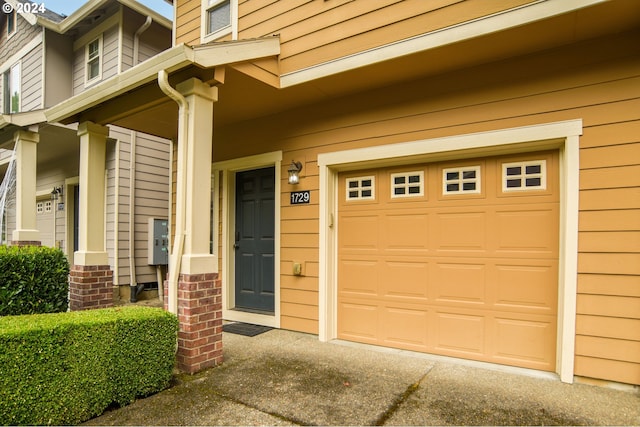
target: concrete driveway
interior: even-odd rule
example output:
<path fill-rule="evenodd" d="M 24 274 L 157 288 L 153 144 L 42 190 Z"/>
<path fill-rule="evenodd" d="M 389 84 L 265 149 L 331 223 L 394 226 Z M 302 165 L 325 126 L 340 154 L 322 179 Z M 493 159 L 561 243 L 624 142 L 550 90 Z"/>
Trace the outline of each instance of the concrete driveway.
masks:
<path fill-rule="evenodd" d="M 389 351 L 345 343 L 320 343 L 316 336 L 281 330 L 273 330 L 254 337 L 223 333 L 225 361 L 223 365 L 193 376 L 180 376 L 172 388 L 123 408 L 112 410 L 85 425 L 640 425 L 640 393 L 579 384 L 565 385 L 550 375 L 496 368 L 486 369 L 480 365 L 398 351 Z"/>

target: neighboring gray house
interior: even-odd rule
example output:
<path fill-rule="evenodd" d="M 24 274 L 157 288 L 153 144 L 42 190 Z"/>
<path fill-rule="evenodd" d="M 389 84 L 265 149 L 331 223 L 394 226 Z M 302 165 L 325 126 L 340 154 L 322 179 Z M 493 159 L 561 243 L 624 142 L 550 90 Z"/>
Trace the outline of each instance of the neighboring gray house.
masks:
<path fill-rule="evenodd" d="M 2 231 L 3 243 L 25 244 L 34 243 L 62 248 L 72 263 L 78 240 L 78 229 L 80 142 L 77 125 L 68 126 L 45 122 L 44 110 L 126 70 L 170 47 L 172 43 L 172 22 L 133 0 L 90 0 L 70 16 L 62 16 L 48 10 L 35 10 L 25 1 L 3 0 L 13 12 L 0 14 L 0 173 L 5 174 L 15 146 L 16 156 L 22 156 L 22 165 L 34 165 L 33 171 L 26 167 L 18 168 L 18 195 L 7 202 Z M 171 141 L 117 127 L 109 127 L 106 145 L 106 190 L 105 245 L 113 272 L 114 298 L 129 299 L 130 286 L 146 284 L 148 288 L 154 288 L 162 271 L 160 266 L 150 265 L 148 259 L 148 224 L 150 218 L 166 219 L 169 215 Z M 36 182 L 34 195 L 28 184 L 33 178 Z M 22 201 L 14 208 L 16 197 Z"/>

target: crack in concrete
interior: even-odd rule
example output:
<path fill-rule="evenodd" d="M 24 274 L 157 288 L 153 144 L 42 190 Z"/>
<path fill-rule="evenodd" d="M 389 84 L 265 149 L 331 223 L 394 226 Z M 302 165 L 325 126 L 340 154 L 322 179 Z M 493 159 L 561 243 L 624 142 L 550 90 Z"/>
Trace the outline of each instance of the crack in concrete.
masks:
<path fill-rule="evenodd" d="M 432 367 L 416 382 L 408 386 L 406 390 L 394 400 L 394 401 L 381 415 L 376 421 L 373 425 L 378 426 L 384 426 L 386 422 L 398 409 L 406 400 L 418 390 L 420 386 L 423 381 L 429 374 L 433 368 Z"/>

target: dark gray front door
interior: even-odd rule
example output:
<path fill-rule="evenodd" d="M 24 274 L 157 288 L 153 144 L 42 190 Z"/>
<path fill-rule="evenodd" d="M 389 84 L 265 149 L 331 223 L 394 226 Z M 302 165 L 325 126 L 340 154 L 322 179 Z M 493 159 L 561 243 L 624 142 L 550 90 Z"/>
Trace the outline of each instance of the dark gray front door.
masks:
<path fill-rule="evenodd" d="M 236 201 L 235 260 L 235 308 L 241 310 L 274 313 L 274 276 L 275 182 L 275 167 L 261 169 L 236 173 Z"/>

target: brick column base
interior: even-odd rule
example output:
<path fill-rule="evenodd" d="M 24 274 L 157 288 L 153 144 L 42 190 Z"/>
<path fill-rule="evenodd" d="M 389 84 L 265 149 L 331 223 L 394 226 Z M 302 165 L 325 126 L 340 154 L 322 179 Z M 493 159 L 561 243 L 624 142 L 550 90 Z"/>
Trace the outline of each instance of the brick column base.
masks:
<path fill-rule="evenodd" d="M 192 374 L 202 370 L 222 363 L 223 359 L 222 350 L 222 309 L 221 282 L 216 272 L 206 274 L 180 274 L 178 288 L 178 312 L 179 324 L 177 360 L 178 367 L 181 371 Z M 168 292 L 166 284 L 165 286 L 165 296 Z M 167 302 L 165 297 L 165 310 Z"/>
<path fill-rule="evenodd" d="M 113 305 L 113 272 L 108 265 L 93 266 L 73 265 L 70 270 L 69 279 L 70 297 L 69 306 L 71 311 L 112 307 Z"/>
<path fill-rule="evenodd" d="M 11 244 L 13 246 L 41 246 L 41 242 L 39 241 L 13 241 L 12 239 Z"/>

